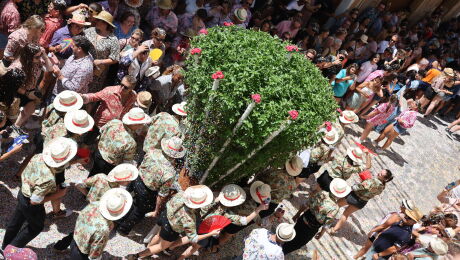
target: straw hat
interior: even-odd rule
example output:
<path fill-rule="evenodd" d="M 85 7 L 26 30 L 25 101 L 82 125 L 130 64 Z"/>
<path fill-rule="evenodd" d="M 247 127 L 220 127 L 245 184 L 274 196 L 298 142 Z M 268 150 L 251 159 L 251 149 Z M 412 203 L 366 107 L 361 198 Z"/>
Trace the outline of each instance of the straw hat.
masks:
<path fill-rule="evenodd" d="M 160 67 L 158 66 L 154 66 L 150 67 L 150 68 L 146 70 L 145 75 L 147 77 L 151 77 L 156 78 L 160 76 Z"/>
<path fill-rule="evenodd" d="M 218 198 L 221 204 L 227 207 L 232 207 L 240 205 L 246 200 L 246 192 L 239 186 L 234 184 L 231 184 L 224 186 L 219 194 Z"/>
<path fill-rule="evenodd" d="M 415 207 L 415 208 L 411 210 L 407 209 L 406 209 L 404 213 L 412 219 L 417 222 L 421 221 L 420 220 L 423 216 L 423 215 L 417 207 Z"/>
<path fill-rule="evenodd" d="M 86 22 L 86 18 L 83 14 L 79 13 L 72 13 L 72 18 L 68 19 L 68 22 L 69 24 L 72 23 L 80 25 L 88 26 L 92 24 L 90 22 Z"/>
<path fill-rule="evenodd" d="M 331 145 L 336 143 L 339 139 L 339 134 L 335 127 L 331 127 L 333 128 L 329 131 L 326 131 L 325 134 L 322 139 L 325 143 Z"/>
<path fill-rule="evenodd" d="M 351 188 L 346 181 L 340 178 L 334 178 L 331 182 L 329 187 L 331 192 L 335 197 L 340 198 L 346 197 L 351 191 Z"/>
<path fill-rule="evenodd" d="M 186 102 L 180 102 L 182 103 L 174 104 L 172 107 L 172 111 L 176 114 L 182 116 L 187 116 L 187 113 L 185 108 L 186 104 Z"/>
<path fill-rule="evenodd" d="M 302 159 L 298 156 L 295 156 L 289 160 L 285 163 L 285 167 L 288 174 L 292 176 L 298 176 L 301 172 L 303 168 L 303 163 Z"/>
<path fill-rule="evenodd" d="M 185 149 L 182 144 L 184 142 L 179 137 L 175 136 L 174 137 L 168 138 L 163 138 L 161 141 L 161 147 L 164 153 L 170 157 L 175 158 L 180 158 L 184 157 L 185 153 Z"/>
<path fill-rule="evenodd" d="M 364 162 L 364 155 L 363 150 L 359 147 L 349 147 L 347 150 L 347 155 L 355 162 L 359 164 L 363 164 Z"/>
<path fill-rule="evenodd" d="M 343 111 L 339 118 L 340 122 L 343 122 L 341 123 L 346 124 L 355 123 L 359 121 L 359 117 L 352 111 L 346 110 L 344 111 Z"/>
<path fill-rule="evenodd" d="M 112 188 L 104 193 L 100 200 L 99 206 L 99 210 L 103 217 L 109 220 L 114 221 L 120 219 L 128 213 L 132 205 L 133 201 L 131 194 L 126 190 L 122 188 Z"/>
<path fill-rule="evenodd" d="M 124 0 L 125 4 L 131 7 L 136 8 L 140 7 L 143 4 L 143 0 L 125 0 L 125 2 Z"/>
<path fill-rule="evenodd" d="M 248 15 L 246 9 L 242 8 L 237 8 L 239 9 L 235 9 L 234 14 L 237 19 L 242 22 L 244 22 L 247 18 Z"/>
<path fill-rule="evenodd" d="M 137 94 L 137 103 L 139 107 L 146 109 L 150 108 L 150 107 L 152 103 L 152 96 L 150 92 L 146 91 L 142 91 Z"/>
<path fill-rule="evenodd" d="M 171 0 L 158 0 L 157 7 L 158 5 L 158 8 L 166 10 L 170 10 L 173 9 L 173 5 Z"/>
<path fill-rule="evenodd" d="M 186 36 L 184 37 L 192 38 L 197 35 L 196 31 L 192 28 L 190 27 L 186 29 L 184 29 L 186 30 L 179 33 L 184 36 Z"/>
<path fill-rule="evenodd" d="M 362 35 L 361 35 L 360 39 L 363 43 L 367 44 L 368 42 L 368 36 L 364 34 Z"/>
<path fill-rule="evenodd" d="M 405 208 L 406 209 L 413 210 L 415 207 L 414 203 L 413 202 L 413 201 L 405 199 L 402 199 L 401 204 L 401 206 Z"/>
<path fill-rule="evenodd" d="M 109 172 L 108 177 L 107 177 L 110 182 L 115 182 L 132 181 L 138 178 L 138 169 L 133 165 L 128 163 L 124 163 L 119 165 L 118 165 Z"/>
<path fill-rule="evenodd" d="M 104 21 L 110 25 L 115 28 L 116 27 L 113 23 L 113 17 L 109 12 L 102 10 L 100 13 L 93 17 L 93 18 Z"/>
<path fill-rule="evenodd" d="M 55 109 L 61 112 L 67 112 L 76 110 L 80 109 L 83 105 L 83 100 L 81 96 L 76 92 L 67 90 L 63 91 L 57 95 L 53 101 L 53 105 Z"/>
<path fill-rule="evenodd" d="M 54 168 L 58 168 L 64 165 L 74 158 L 77 152 L 78 147 L 76 142 L 69 138 L 62 137 L 58 137 L 51 140 L 43 150 L 42 156 L 45 163 L 50 167 Z"/>
<path fill-rule="evenodd" d="M 184 191 L 184 202 L 187 207 L 194 209 L 205 207 L 213 202 L 213 194 L 210 188 L 204 185 L 194 185 L 196 186 L 191 186 Z"/>
<path fill-rule="evenodd" d="M 293 240 L 296 235 L 296 232 L 294 228 L 294 224 L 284 223 L 282 223 L 278 225 L 276 229 L 276 235 L 278 239 L 284 242 L 285 242 Z"/>
<path fill-rule="evenodd" d="M 127 125 L 150 124 L 149 123 L 151 122 L 151 118 L 140 108 L 137 107 L 131 108 L 129 112 L 124 115 L 122 119 L 123 123 Z"/>
<path fill-rule="evenodd" d="M 443 70 L 444 74 L 446 74 L 447 76 L 454 77 L 455 75 L 454 70 L 451 68 L 446 68 Z"/>
<path fill-rule="evenodd" d="M 93 128 L 94 124 L 94 119 L 84 110 L 77 110 L 73 111 L 67 112 L 64 118 L 64 123 L 67 130 L 73 133 L 78 134 L 83 134 L 89 131 Z"/>
<path fill-rule="evenodd" d="M 449 248 L 446 242 L 441 239 L 442 238 L 436 237 L 432 237 L 429 243 L 429 245 L 436 255 L 446 255 L 448 251 Z"/>
<path fill-rule="evenodd" d="M 270 186 L 260 181 L 256 181 L 252 183 L 250 187 L 250 194 L 253 200 L 257 202 L 258 203 L 264 203 L 264 202 L 266 199 L 271 200 L 271 193 L 270 195 L 271 190 Z"/>

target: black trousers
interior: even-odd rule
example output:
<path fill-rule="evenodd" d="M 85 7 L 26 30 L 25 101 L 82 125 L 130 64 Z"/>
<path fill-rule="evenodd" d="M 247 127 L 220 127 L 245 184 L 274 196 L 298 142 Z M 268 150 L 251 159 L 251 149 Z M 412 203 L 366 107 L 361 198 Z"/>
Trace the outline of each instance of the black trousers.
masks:
<path fill-rule="evenodd" d="M 94 162 L 94 165 L 88 176 L 89 177 L 93 176 L 100 173 L 103 173 L 107 175 L 107 174 L 116 166 L 109 163 L 103 159 L 99 151 L 96 151 L 94 154 L 93 158 Z"/>
<path fill-rule="evenodd" d="M 156 201 L 158 193 L 157 191 L 153 191 L 145 185 L 140 177 L 130 183 L 127 190 L 134 193 L 133 200 L 133 205 L 127 215 L 115 222 L 118 224 L 118 231 L 123 234 L 128 234 L 136 224 L 140 222 L 145 216 L 145 214 L 154 211 L 156 205 Z"/>
<path fill-rule="evenodd" d="M 18 203 L 15 209 L 13 216 L 9 222 L 7 226 L 2 246 L 2 250 L 3 249 L 10 244 L 19 248 L 23 248 L 32 240 L 39 235 L 44 228 L 44 224 L 46 216 L 45 208 L 43 204 L 33 205 L 30 204 L 30 199 L 25 197 L 20 190 L 18 194 Z M 24 228 L 22 229 L 23 224 L 25 224 Z"/>
<path fill-rule="evenodd" d="M 75 240 L 72 240 L 71 244 L 70 245 L 70 259 L 73 260 L 88 260 L 89 258 L 87 254 L 82 253 L 76 244 Z"/>
<path fill-rule="evenodd" d="M 286 255 L 294 251 L 299 249 L 303 246 L 307 244 L 315 235 L 318 231 L 321 226 L 317 221 L 314 215 L 309 210 L 302 214 L 298 219 L 294 227 L 296 234 L 295 238 L 292 240 L 283 244 L 283 253 Z M 305 222 L 305 219 L 309 223 L 308 226 Z"/>

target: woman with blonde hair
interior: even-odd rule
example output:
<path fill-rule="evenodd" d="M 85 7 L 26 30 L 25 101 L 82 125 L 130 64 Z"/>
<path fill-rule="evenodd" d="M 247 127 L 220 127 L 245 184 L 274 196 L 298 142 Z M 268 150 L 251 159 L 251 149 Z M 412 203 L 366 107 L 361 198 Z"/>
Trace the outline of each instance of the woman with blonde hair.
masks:
<path fill-rule="evenodd" d="M 19 29 L 10 34 L 8 38 L 8 42 L 4 52 L 4 56 L 7 60 L 12 61 L 17 58 L 18 58 L 21 50 L 23 48 L 30 43 L 38 43 L 45 29 L 45 22 L 40 16 L 36 15 L 32 15 L 25 21 Z"/>
<path fill-rule="evenodd" d="M 137 48 L 142 40 L 144 36 L 144 32 L 140 29 L 135 29 L 131 34 L 131 35 L 129 38 L 125 39 L 120 39 L 119 42 L 121 52 L 120 53 L 121 58 L 128 50 Z"/>

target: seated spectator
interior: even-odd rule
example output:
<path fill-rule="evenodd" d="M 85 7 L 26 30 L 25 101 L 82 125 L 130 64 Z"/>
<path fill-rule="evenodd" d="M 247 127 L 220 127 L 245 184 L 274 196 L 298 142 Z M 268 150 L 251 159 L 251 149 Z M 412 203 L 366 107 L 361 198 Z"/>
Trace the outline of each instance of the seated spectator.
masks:
<path fill-rule="evenodd" d="M 118 21 L 114 22 L 115 28 L 114 35 L 120 40 L 129 38 L 137 27 L 135 24 L 135 17 L 130 11 L 126 12 L 121 16 L 120 21 Z"/>

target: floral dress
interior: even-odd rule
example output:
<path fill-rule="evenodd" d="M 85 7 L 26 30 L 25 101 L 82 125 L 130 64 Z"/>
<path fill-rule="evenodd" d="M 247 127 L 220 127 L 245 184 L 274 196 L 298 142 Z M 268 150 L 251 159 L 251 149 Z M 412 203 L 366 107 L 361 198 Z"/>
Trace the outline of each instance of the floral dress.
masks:
<path fill-rule="evenodd" d="M 371 112 L 378 111 L 378 112 L 379 113 L 366 121 L 374 126 L 384 124 L 387 122 L 386 120 L 393 112 L 395 108 L 395 106 L 391 104 L 387 103 L 382 103 L 384 104 L 381 104 Z"/>
<path fill-rule="evenodd" d="M 93 44 L 94 48 L 91 52 L 94 59 L 111 59 L 115 61 L 119 61 L 120 48 L 119 43 L 117 38 L 112 34 L 108 36 L 97 39 L 98 34 L 97 33 L 95 27 L 92 27 L 84 30 L 84 34 L 90 41 Z M 108 72 L 109 66 L 105 65 L 100 65 L 94 68 L 94 76 L 92 81 L 89 86 L 89 93 L 97 92 L 103 88 L 106 77 Z"/>

